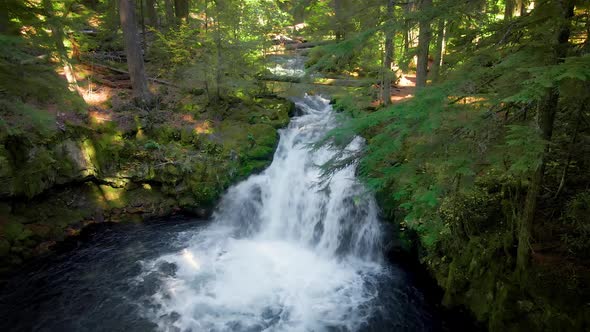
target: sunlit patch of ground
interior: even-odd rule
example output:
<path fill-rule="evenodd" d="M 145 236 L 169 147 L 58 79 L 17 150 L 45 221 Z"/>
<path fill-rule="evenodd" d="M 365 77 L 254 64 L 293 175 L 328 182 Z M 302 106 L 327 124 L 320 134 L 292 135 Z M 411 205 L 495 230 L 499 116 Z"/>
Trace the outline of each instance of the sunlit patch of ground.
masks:
<path fill-rule="evenodd" d="M 113 120 L 113 118 L 112 114 L 105 110 L 98 109 L 94 108 L 96 109 L 89 111 L 88 115 L 92 122 L 101 124 Z"/>
<path fill-rule="evenodd" d="M 398 102 L 406 100 L 414 96 L 416 83 L 416 78 L 415 74 L 404 74 L 399 80 L 395 87 L 392 88 L 391 102 L 394 104 Z"/>
<path fill-rule="evenodd" d="M 211 134 L 213 131 L 213 129 L 210 121 L 201 121 L 194 127 L 194 131 L 199 134 Z"/>
<path fill-rule="evenodd" d="M 398 81 L 396 85 L 392 86 L 391 91 L 391 95 L 390 99 L 392 104 L 395 104 L 409 99 L 414 97 L 415 91 L 416 82 L 416 78 L 415 74 L 403 74 L 401 78 Z M 377 107 L 381 105 L 381 100 L 374 100 L 370 106 Z M 380 86 L 376 86 L 377 90 L 381 88 Z"/>
<path fill-rule="evenodd" d="M 112 91 L 109 89 L 101 88 L 97 90 L 89 90 L 91 89 L 86 90 L 80 88 L 80 93 L 83 98 L 88 105 L 94 106 L 98 106 L 103 104 L 109 100 L 112 96 Z"/>

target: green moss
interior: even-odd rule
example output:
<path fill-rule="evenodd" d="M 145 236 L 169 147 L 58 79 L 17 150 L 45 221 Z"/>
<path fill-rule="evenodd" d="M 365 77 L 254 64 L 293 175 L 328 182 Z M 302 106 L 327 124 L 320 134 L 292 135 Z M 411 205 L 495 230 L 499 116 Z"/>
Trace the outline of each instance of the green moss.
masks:
<path fill-rule="evenodd" d="M 74 234 L 89 222 L 106 220 L 115 221 L 141 220 L 148 217 L 169 215 L 180 208 L 201 213 L 205 209 L 212 208 L 225 189 L 234 181 L 267 167 L 278 142 L 277 128 L 287 124 L 293 104 L 280 99 L 262 100 L 253 105 L 236 99 L 219 106 L 215 111 L 221 113 L 193 112 L 198 121 L 209 120 L 212 126 L 207 132 L 196 133 L 192 125 L 153 119 L 148 123 L 137 116 L 137 126 L 145 128 L 141 135 L 115 127 L 114 123 L 86 125 L 67 125 L 66 132 L 33 138 L 22 132 L 15 136 L 4 136 L 0 140 L 0 193 L 14 198 L 12 205 L 0 204 L 2 223 L 0 227 L 0 257 L 5 253 L 12 264 L 18 264 L 34 255 L 39 244 L 62 240 L 68 234 Z M 226 118 L 220 122 L 212 121 L 219 113 Z M 15 146 L 14 152 L 5 146 Z"/>
<path fill-rule="evenodd" d="M 258 172 L 263 170 L 270 165 L 270 161 L 262 160 L 253 160 L 245 163 L 239 168 L 237 173 L 239 177 L 244 177 L 250 174 Z"/>
<path fill-rule="evenodd" d="M 32 232 L 24 227 L 21 223 L 13 221 L 9 221 L 2 226 L 2 233 L 5 239 L 11 243 L 15 243 L 18 241 L 26 240 L 30 236 L 32 235 Z"/>
<path fill-rule="evenodd" d="M 249 159 L 260 160 L 268 160 L 272 157 L 274 152 L 274 148 L 273 147 L 265 146 L 255 146 L 246 153 L 246 155 Z"/>

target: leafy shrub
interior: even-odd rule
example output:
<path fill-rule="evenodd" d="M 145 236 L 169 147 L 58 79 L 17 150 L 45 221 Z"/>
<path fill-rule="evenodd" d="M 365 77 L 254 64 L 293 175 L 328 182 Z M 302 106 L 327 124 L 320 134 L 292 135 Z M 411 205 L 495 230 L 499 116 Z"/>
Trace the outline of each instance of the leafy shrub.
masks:
<path fill-rule="evenodd" d="M 590 257 L 590 192 L 586 191 L 575 196 L 568 202 L 563 220 L 568 227 L 570 227 L 569 231 L 562 235 L 562 239 L 570 251 L 577 255 L 586 258 Z"/>

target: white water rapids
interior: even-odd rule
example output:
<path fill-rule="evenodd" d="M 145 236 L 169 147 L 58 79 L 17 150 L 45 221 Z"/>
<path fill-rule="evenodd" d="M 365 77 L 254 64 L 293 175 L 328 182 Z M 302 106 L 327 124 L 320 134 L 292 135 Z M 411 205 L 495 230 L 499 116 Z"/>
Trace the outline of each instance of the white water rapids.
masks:
<path fill-rule="evenodd" d="M 166 279 L 162 288 L 153 298 L 157 308 L 151 314 L 163 331 L 356 331 L 372 315 L 370 303 L 378 294 L 370 285 L 372 280 L 384 271 L 379 258 L 380 229 L 374 199 L 355 178 L 355 167 L 351 166 L 336 173 L 327 184 L 319 185 L 321 172 L 317 166 L 329 160 L 337 152 L 326 148 L 313 151 L 308 147 L 335 125 L 335 118 L 328 100 L 314 96 L 308 96 L 296 103 L 301 115 L 293 118 L 288 128 L 281 130 L 280 142 L 272 163 L 268 169 L 231 188 L 224 197 L 209 227 L 192 235 L 187 248 L 176 254 L 163 256 L 146 264 L 146 273 L 164 265 L 175 264 L 178 270 Z M 346 149 L 353 150 L 361 148 L 361 138 L 353 141 Z"/>

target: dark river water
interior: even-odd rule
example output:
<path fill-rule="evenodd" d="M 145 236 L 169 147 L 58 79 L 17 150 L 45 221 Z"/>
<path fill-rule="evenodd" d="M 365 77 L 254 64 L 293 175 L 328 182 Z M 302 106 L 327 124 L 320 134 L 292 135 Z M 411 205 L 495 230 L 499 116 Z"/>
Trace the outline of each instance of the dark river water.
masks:
<path fill-rule="evenodd" d="M 80 241 L 73 240 L 57 254 L 41 259 L 22 271 L 3 286 L 0 296 L 0 331 L 156 331 L 161 330 L 151 316 L 146 314 L 146 309 L 155 306 L 152 299 L 162 286 L 160 279 L 174 270 L 169 266 L 162 266 L 140 285 L 132 283 L 144 268 L 142 262 L 156 259 L 163 254 L 172 254 L 182 250 L 192 233 L 208 226 L 206 221 L 176 218 L 171 220 L 154 221 L 142 224 L 128 224 L 102 225 L 86 231 Z M 390 265 L 387 273 L 381 281 L 381 302 L 373 305 L 381 307 L 380 313 L 358 331 L 444 331 L 443 325 L 447 324 L 433 306 L 425 301 L 422 291 L 414 287 L 407 274 L 398 267 Z M 337 328 L 327 331 L 342 331 Z"/>

